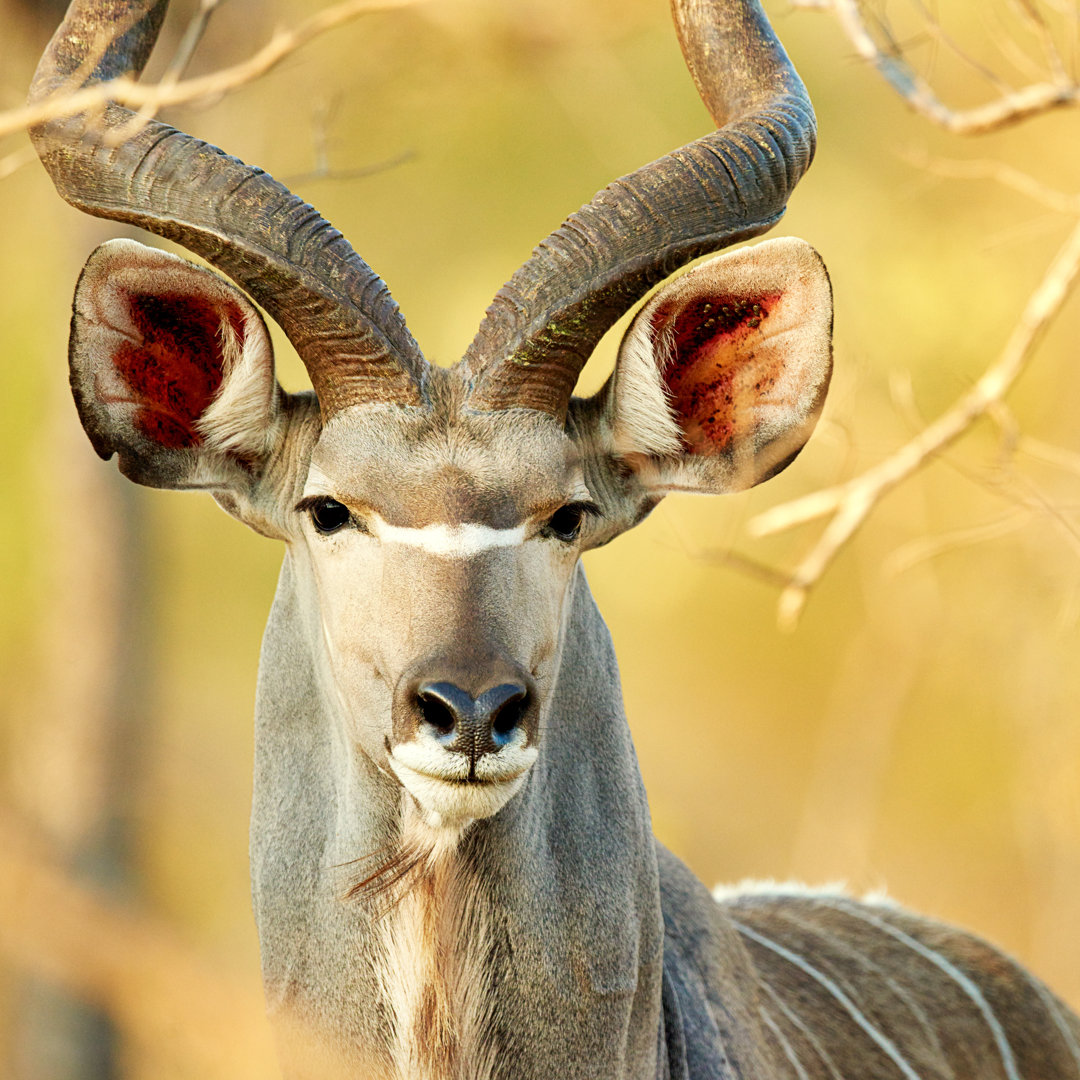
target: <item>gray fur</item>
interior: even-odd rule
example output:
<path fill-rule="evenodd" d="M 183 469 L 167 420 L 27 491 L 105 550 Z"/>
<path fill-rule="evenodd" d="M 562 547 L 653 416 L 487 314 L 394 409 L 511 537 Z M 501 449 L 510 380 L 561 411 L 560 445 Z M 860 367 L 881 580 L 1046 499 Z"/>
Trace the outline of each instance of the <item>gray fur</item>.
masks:
<path fill-rule="evenodd" d="M 463 363 L 451 371 L 427 367 L 383 284 L 322 218 L 261 172 L 153 121 L 115 145 L 87 136 L 86 117 L 59 117 L 31 133 L 60 193 L 88 213 L 133 222 L 206 256 L 248 295 L 181 261 L 125 242 L 98 249 L 78 285 L 70 360 L 79 413 L 95 448 L 140 484 L 210 490 L 228 512 L 288 546 L 260 662 L 250 855 L 266 994 L 288 1080 L 566 1080 L 592 1078 L 696 1080 L 1080 1080 L 1080 1022 L 1031 976 L 983 942 L 930 921 L 838 897 L 755 893 L 718 902 L 655 838 L 626 721 L 611 640 L 586 587 L 578 556 L 634 525 L 669 491 L 727 492 L 755 484 L 787 466 L 809 436 L 823 404 L 831 363 L 831 295 L 822 261 L 801 241 L 775 241 L 712 261 L 658 292 L 639 314 L 608 385 L 590 402 L 570 398 L 577 374 L 606 327 L 677 266 L 770 227 L 814 153 L 811 103 L 756 1 L 675 0 L 674 16 L 687 61 L 720 130 L 610 186 L 547 239 L 498 295 Z M 34 101 L 61 84 L 140 72 L 161 26 L 166 0 L 75 0 L 34 77 Z M 249 296 L 279 322 L 307 365 L 318 395 L 285 396 L 274 380 L 269 338 Z M 423 689 L 441 687 L 479 724 L 479 701 L 514 700 L 521 706 L 499 730 L 492 704 L 468 760 Z M 125 125 L 131 113 L 112 103 L 102 113 L 107 128 Z"/>
<path fill-rule="evenodd" d="M 251 843 L 253 897 L 267 998 L 288 1080 L 499 1080 L 705 1078 L 1080 1080 L 1080 1024 L 1046 989 L 988 945 L 931 921 L 838 897 L 762 894 L 716 900 L 652 835 L 648 806 L 625 718 L 612 642 L 586 585 L 578 556 L 638 522 L 665 492 L 667 463 L 618 449 L 618 378 L 648 377 L 648 365 L 625 366 L 621 355 L 616 377 L 594 400 L 573 400 L 566 423 L 529 408 L 474 412 L 460 369 L 429 373 L 429 408 L 374 404 L 342 409 L 324 426 L 311 395 L 241 395 L 236 430 L 266 430 L 266 445 L 242 458 L 209 442 L 183 450 L 183 469 L 139 450 L 133 410 L 83 402 L 111 445 L 129 447 L 129 473 L 157 486 L 206 487 L 235 516 L 288 545 L 260 662 Z M 394 754 L 413 735 L 393 722 L 395 686 L 433 656 L 442 663 L 515 661 L 536 686 L 535 761 L 503 808 L 470 820 L 444 821 L 397 780 Z M 307 488 L 332 496 L 352 508 L 352 525 L 319 535 L 302 503 Z M 584 492 L 597 506 L 575 541 L 546 533 L 545 516 Z M 445 539 L 466 527 L 485 542 L 460 557 L 427 542 L 432 528 Z M 77 341 L 72 365 L 109 364 L 108 349 L 83 354 Z M 792 401 L 791 423 L 804 439 L 807 400 Z M 697 481 L 703 491 L 726 487 L 706 470 Z M 384 544 L 371 532 L 377 520 L 396 533 Z"/>

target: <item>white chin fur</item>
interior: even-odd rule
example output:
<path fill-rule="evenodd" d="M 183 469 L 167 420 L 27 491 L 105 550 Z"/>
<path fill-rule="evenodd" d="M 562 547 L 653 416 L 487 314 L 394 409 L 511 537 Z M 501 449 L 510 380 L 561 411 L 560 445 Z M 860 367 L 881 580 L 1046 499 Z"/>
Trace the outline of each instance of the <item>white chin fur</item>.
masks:
<path fill-rule="evenodd" d="M 389 762 L 399 780 L 425 813 L 430 825 L 461 825 L 469 820 L 490 817 L 501 809 L 520 789 L 538 753 L 536 748 L 523 746 L 524 732 L 520 738 L 495 753 L 483 755 L 476 763 L 476 781 L 468 782 L 469 761 L 462 755 L 445 749 L 434 740 L 421 737 L 394 747 L 389 757 Z"/>

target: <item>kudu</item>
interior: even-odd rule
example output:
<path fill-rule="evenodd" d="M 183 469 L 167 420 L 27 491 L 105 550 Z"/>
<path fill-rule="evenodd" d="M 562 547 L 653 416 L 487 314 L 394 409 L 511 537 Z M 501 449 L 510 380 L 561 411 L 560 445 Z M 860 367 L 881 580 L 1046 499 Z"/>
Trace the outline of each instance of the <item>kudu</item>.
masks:
<path fill-rule="evenodd" d="M 463 360 L 452 369 L 429 368 L 381 280 L 312 208 L 260 171 L 157 121 L 137 125 L 123 108 L 46 122 L 32 136 L 61 194 L 85 212 L 139 225 L 204 257 L 243 289 L 171 255 L 122 240 L 92 254 L 75 291 L 70 358 L 75 401 L 94 448 L 140 484 L 209 490 L 229 513 L 288 546 L 260 661 L 251 860 L 265 987 L 288 1077 L 517 1078 L 589 1077 L 1080 1080 L 1080 1023 L 1036 979 L 979 939 L 884 904 L 775 888 L 714 897 L 655 838 L 626 723 L 612 645 L 581 572 L 579 556 L 639 522 L 666 493 L 741 490 L 781 470 L 809 438 L 831 374 L 831 291 L 820 258 L 800 240 L 776 240 L 707 261 L 657 292 L 631 323 L 609 383 L 590 400 L 572 397 L 577 374 L 603 333 L 647 291 L 690 260 L 769 229 L 812 158 L 816 130 L 808 97 L 756 0 L 674 0 L 674 18 L 689 68 L 720 129 L 612 184 L 545 240 L 496 296 Z M 40 64 L 32 96 L 142 70 L 163 20 L 167 0 L 75 0 Z M 309 370 L 315 393 L 286 394 L 276 385 L 267 330 L 253 300 L 281 325 Z"/>

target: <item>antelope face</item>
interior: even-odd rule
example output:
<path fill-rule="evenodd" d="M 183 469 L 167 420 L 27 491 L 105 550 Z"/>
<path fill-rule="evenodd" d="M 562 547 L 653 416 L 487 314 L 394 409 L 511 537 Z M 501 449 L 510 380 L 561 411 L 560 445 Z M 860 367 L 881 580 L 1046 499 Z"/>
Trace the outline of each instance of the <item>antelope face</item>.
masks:
<path fill-rule="evenodd" d="M 587 486 L 578 448 L 552 417 L 522 409 L 499 413 L 472 413 L 454 401 L 452 378 L 441 375 L 430 410 L 359 405 L 336 415 L 320 433 L 297 508 L 303 556 L 314 584 L 330 675 L 349 737 L 378 764 L 396 776 L 434 824 L 450 824 L 495 813 L 520 788 L 539 751 L 539 740 L 557 671 L 569 588 L 595 503 Z"/>
<path fill-rule="evenodd" d="M 405 390 L 397 401 L 348 403 L 320 416 L 310 395 L 286 396 L 275 383 L 269 339 L 259 314 L 241 293 L 207 271 L 125 240 L 104 245 L 90 258 L 76 293 L 71 374 L 84 425 L 103 457 L 117 451 L 126 474 L 155 486 L 210 488 L 224 507 L 259 531 L 288 541 L 320 684 L 346 744 L 398 779 L 431 824 L 455 826 L 496 813 L 520 788 L 542 749 L 541 733 L 559 671 L 568 605 L 579 554 L 635 524 L 669 491 L 724 492 L 749 487 L 784 467 L 806 441 L 819 414 L 830 372 L 831 295 L 821 259 L 803 242 L 783 239 L 722 256 L 677 279 L 644 306 L 625 337 L 612 378 L 594 399 L 570 399 L 562 416 L 540 407 L 484 405 L 466 368 L 427 369 L 415 395 Z"/>
<path fill-rule="evenodd" d="M 323 218 L 262 171 L 113 103 L 92 115 L 61 113 L 31 130 L 35 146 L 61 194 L 87 213 L 136 224 L 204 256 L 241 288 L 177 258 L 123 240 L 92 254 L 77 287 L 71 344 L 72 384 L 84 427 L 103 458 L 116 453 L 125 474 L 149 486 L 209 489 L 224 507 L 262 533 L 287 540 L 297 567 L 310 647 L 325 660 L 322 683 L 349 740 L 401 781 L 433 821 L 493 814 L 516 791 L 541 748 L 538 737 L 559 665 L 562 630 L 578 552 L 634 524 L 668 491 L 724 492 L 746 487 L 781 469 L 806 441 L 820 411 L 830 368 L 831 297 L 821 261 L 800 241 L 773 241 L 704 263 L 658 293 L 636 317 L 607 388 L 589 402 L 571 398 L 578 374 L 603 334 L 650 289 L 688 262 L 770 228 L 814 155 L 815 122 L 805 90 L 756 3 L 674 0 L 676 30 L 695 81 L 719 129 L 609 185 L 542 242 L 496 295 L 461 363 L 447 373 L 429 367 L 384 283 Z M 108 5 L 75 0 L 37 69 L 30 100 L 142 71 L 160 29 L 167 3 L 132 4 L 128 23 Z M 275 381 L 269 338 L 253 300 L 278 322 L 307 368 L 316 395 L 285 395 Z"/>

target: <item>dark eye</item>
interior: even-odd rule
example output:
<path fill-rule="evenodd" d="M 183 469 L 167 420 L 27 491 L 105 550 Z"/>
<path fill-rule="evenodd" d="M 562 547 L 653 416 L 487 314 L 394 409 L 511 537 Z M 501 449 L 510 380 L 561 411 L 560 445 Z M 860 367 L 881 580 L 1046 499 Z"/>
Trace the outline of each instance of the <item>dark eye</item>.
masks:
<path fill-rule="evenodd" d="M 345 505 L 329 497 L 324 497 L 315 502 L 308 508 L 315 528 L 319 533 L 326 534 L 335 532 L 350 523 L 351 513 Z"/>
<path fill-rule="evenodd" d="M 578 538 L 585 516 L 592 511 L 589 504 L 579 503 L 571 503 L 559 508 L 548 521 L 545 526 L 545 532 L 564 542 L 569 543 Z"/>

